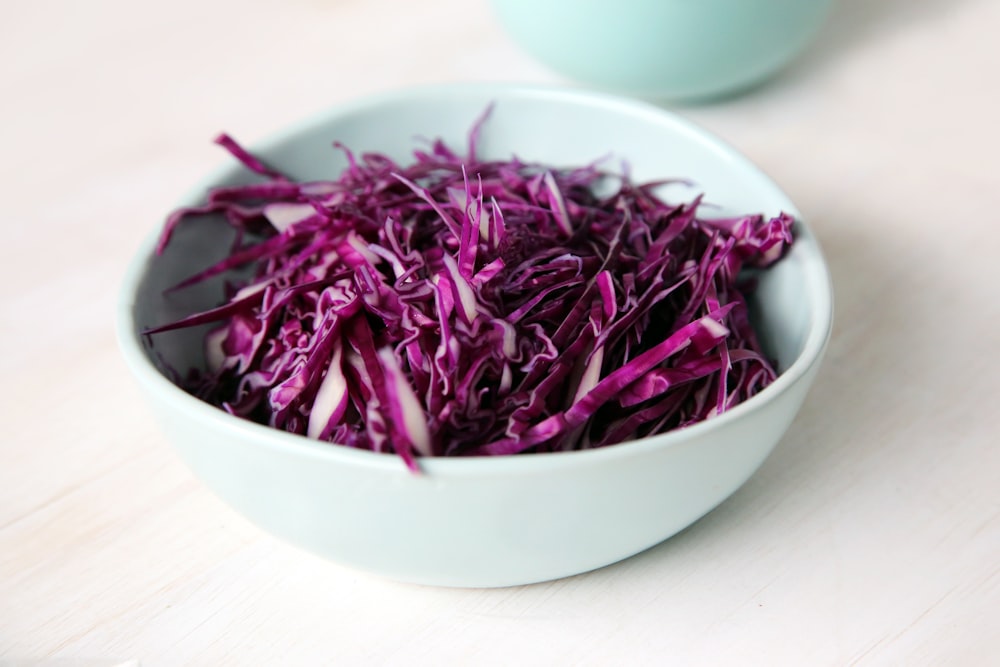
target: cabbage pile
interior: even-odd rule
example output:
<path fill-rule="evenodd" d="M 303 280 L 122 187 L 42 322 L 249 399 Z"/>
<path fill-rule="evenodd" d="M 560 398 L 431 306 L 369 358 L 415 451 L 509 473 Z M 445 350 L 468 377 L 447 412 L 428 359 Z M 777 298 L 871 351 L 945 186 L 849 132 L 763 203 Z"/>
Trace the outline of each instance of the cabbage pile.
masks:
<path fill-rule="evenodd" d="M 272 169 L 224 134 L 217 141 L 258 178 L 255 184 L 213 188 L 204 205 L 175 211 L 166 222 L 158 251 L 166 247 L 176 226 L 209 214 L 221 215 L 240 232 L 228 257 L 178 285 L 175 290 L 236 269 L 252 272 L 252 279 L 230 283 L 223 304 L 147 332 L 214 323 L 205 340 L 207 368 L 191 376 L 184 389 L 232 414 L 281 429 L 344 446 L 397 454 L 416 471 L 419 457 L 500 455 L 595 448 L 679 428 L 716 416 L 760 391 L 776 377 L 775 369 L 762 352 L 748 317 L 746 268 L 765 268 L 779 259 L 792 239 L 793 217 L 752 214 L 717 219 L 700 215 L 702 199 L 670 204 L 656 194 L 667 181 L 634 184 L 626 172 L 610 172 L 596 163 L 574 168 L 476 158 L 477 123 L 463 157 L 439 140 L 413 152 L 411 163 L 401 165 L 381 154 L 355 154 L 338 143 L 349 164 L 337 180 L 300 182 Z"/>

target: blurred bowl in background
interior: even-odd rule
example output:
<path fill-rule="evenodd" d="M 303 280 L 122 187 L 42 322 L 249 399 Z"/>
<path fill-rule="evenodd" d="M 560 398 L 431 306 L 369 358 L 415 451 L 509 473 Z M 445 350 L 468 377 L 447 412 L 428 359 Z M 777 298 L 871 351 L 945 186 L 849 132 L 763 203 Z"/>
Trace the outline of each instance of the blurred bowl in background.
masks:
<path fill-rule="evenodd" d="M 667 101 L 696 101 L 733 94 L 763 81 L 791 62 L 815 38 L 834 0 L 621 0 L 614 2 L 591 0 L 491 0 L 497 17 L 512 39 L 534 57 L 557 72 L 578 81 L 614 91 Z"/>

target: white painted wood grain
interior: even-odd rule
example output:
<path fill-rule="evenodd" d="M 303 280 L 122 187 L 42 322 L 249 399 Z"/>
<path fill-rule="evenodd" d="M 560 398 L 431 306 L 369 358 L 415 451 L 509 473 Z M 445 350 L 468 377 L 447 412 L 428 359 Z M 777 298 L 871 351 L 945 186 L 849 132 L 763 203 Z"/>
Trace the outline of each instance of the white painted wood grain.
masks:
<path fill-rule="evenodd" d="M 52 1 L 6 7 L 0 28 L 0 189 L 4 193 L 0 261 L 0 455 L 0 664 L 73 665 L 419 664 L 548 665 L 558 664 L 983 665 L 996 662 L 1000 592 L 1000 449 L 997 434 L 1000 254 L 999 5 L 991 0 L 841 0 L 821 42 L 783 76 L 743 98 L 680 111 L 724 137 L 765 167 L 799 204 L 825 246 L 836 284 L 837 324 L 827 363 L 796 424 L 758 474 L 723 506 L 681 535 L 626 562 L 568 580 L 505 590 L 451 590 L 402 585 L 346 570 L 270 539 L 215 499 L 181 466 L 151 420 L 115 350 L 111 324 L 118 280 L 131 254 L 181 193 L 224 158 L 208 142 L 223 128 L 248 142 L 331 103 L 408 83 L 478 79 L 559 80 L 518 51 L 494 25 L 485 2 L 406 3 L 389 0 L 275 0 L 149 3 Z"/>

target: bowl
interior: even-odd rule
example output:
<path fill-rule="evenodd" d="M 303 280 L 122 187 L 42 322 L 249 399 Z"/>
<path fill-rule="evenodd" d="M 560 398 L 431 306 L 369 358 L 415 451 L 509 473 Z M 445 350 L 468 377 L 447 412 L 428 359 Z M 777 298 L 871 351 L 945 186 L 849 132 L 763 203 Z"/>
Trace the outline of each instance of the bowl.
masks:
<path fill-rule="evenodd" d="M 493 0 L 494 14 L 511 38 L 537 60 L 567 77 L 610 90 L 674 101 L 696 101 L 735 93 L 763 81 L 790 63 L 814 39 L 830 9 L 833 0 L 621 0 L 615 3 L 571 0 Z"/>
<path fill-rule="evenodd" d="M 263 530 L 340 564 L 401 581 L 444 586 L 499 587 L 556 579 L 608 565 L 651 547 L 696 521 L 740 487 L 764 460 L 791 423 L 817 371 L 832 326 L 831 284 L 819 245 L 805 223 L 797 222 L 797 239 L 784 259 L 761 276 L 751 307 L 766 351 L 776 359 L 781 375 L 761 393 L 717 418 L 663 435 L 587 451 L 495 457 L 422 458 L 423 475 L 410 472 L 398 457 L 319 442 L 234 417 L 186 393 L 173 382 L 167 367 L 181 370 L 202 364 L 200 330 L 182 330 L 156 336 L 153 347 L 141 331 L 216 303 L 223 287 L 217 282 L 165 295 L 163 290 L 224 255 L 232 230 L 222 221 L 197 220 L 180 226 L 164 254 L 153 252 L 158 228 L 136 256 L 124 279 L 118 310 L 117 331 L 123 356 L 177 453 L 209 489 Z M 418 137 L 439 138 L 461 147 L 472 123 L 490 103 L 496 104 L 480 138 L 479 149 L 485 157 L 519 157 L 554 164 L 579 165 L 610 152 L 628 160 L 636 179 L 683 175 L 699 183 L 715 205 L 745 211 L 800 214 L 781 190 L 747 159 L 692 124 L 655 106 L 600 93 L 515 85 L 447 85 L 392 92 L 338 106 L 252 147 L 292 177 L 334 178 L 345 165 L 330 145 L 335 139 L 359 150 L 377 150 L 406 160 Z M 199 203 L 209 186 L 243 180 L 240 169 L 228 166 L 206 179 L 177 205 Z"/>

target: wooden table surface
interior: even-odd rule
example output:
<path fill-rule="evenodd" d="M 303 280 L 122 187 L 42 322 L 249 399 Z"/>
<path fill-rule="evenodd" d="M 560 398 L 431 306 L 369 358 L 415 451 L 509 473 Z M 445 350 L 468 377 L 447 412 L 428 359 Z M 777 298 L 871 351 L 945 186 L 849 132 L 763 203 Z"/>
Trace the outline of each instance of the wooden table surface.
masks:
<path fill-rule="evenodd" d="M 799 205 L 826 249 L 836 287 L 837 321 L 826 363 L 797 421 L 756 476 L 722 506 L 679 536 L 624 562 L 583 576 L 527 587 L 493 590 L 440 589 L 393 583 L 322 561 L 261 533 L 200 486 L 160 434 L 120 358 L 113 336 L 113 311 L 124 265 L 182 192 L 227 158 L 209 141 L 222 129 L 249 143 L 328 105 L 405 84 L 463 80 L 561 81 L 516 48 L 496 25 L 486 2 L 374 0 L 180 0 L 157 2 L 45 0 L 5 4 L 0 21 L 0 185 L 3 196 L 0 332 L 0 664 L 146 665 L 478 665 L 758 664 L 769 665 L 988 665 L 1000 651 L 1000 381 L 1000 3 L 990 0 L 841 0 L 815 47 L 774 81 L 735 100 L 676 109 L 743 150 L 775 178 Z"/>

